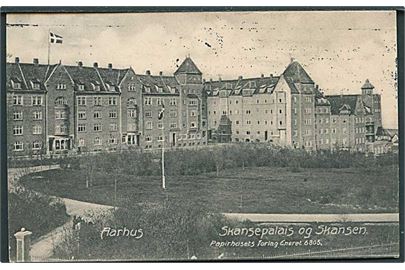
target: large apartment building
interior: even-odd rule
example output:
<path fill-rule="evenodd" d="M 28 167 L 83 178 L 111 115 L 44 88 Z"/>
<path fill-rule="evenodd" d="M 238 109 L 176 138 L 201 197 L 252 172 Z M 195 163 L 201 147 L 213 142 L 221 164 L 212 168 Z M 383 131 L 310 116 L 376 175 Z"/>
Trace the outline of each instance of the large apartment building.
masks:
<path fill-rule="evenodd" d="M 41 65 L 36 58 L 32 63 L 20 63 L 18 56 L 13 63 L 7 63 L 7 81 L 8 141 L 10 155 L 23 156 L 77 152 L 128 149 L 133 148 L 150 150 L 166 147 L 187 147 L 207 144 L 206 120 L 203 116 L 201 73 L 189 57 L 184 62 L 173 75 L 167 76 L 161 72 L 157 75 L 153 75 L 147 70 L 145 75 L 137 74 L 132 68 L 116 69 L 110 64 L 104 68 L 95 63 L 89 68 L 81 62 L 74 66 L 60 64 L 52 65 Z M 164 117 L 159 119 L 158 114 L 164 109 Z"/>
<path fill-rule="evenodd" d="M 112 64 L 102 68 L 96 63 L 89 67 L 80 62 L 73 66 L 60 63 L 53 65 L 43 65 L 36 59 L 31 63 L 20 63 L 18 56 L 13 63 L 7 63 L 8 142 L 10 156 L 24 156 L 50 154 L 132 149 L 155 150 L 163 147 L 170 148 L 201 146 L 208 143 L 247 142 L 271 143 L 288 147 L 318 150 L 348 149 L 354 151 L 369 151 L 375 140 L 377 130 L 381 125 L 381 110 L 380 95 L 374 93 L 374 86 L 367 80 L 358 95 L 324 95 L 298 61 L 292 61 L 280 75 L 261 76 L 253 78 L 240 78 L 233 80 L 204 80 L 201 72 L 189 56 L 172 75 L 157 74 L 153 76 L 149 70 L 142 74 L 136 73 L 132 67 L 121 69 L 113 68 Z M 159 115 L 164 109 L 164 117 L 160 119 Z"/>
<path fill-rule="evenodd" d="M 345 149 L 355 151 L 372 151 L 374 141 L 377 128 L 382 126 L 380 94 L 374 93 L 374 86 L 367 80 L 361 88 L 361 94 L 355 95 L 324 95 L 301 65 L 293 59 L 280 76 L 263 76 L 256 78 L 245 78 L 241 76 L 234 80 L 205 81 L 204 88 L 207 95 L 209 141 L 230 142 L 268 142 L 280 145 L 311 150 L 322 150 Z"/>

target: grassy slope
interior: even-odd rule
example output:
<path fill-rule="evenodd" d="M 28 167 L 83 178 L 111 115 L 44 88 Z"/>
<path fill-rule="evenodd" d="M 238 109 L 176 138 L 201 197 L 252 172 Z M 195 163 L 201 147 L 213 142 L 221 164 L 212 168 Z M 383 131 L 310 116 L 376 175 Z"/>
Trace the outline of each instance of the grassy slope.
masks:
<path fill-rule="evenodd" d="M 91 202 L 114 205 L 114 178 L 118 178 L 117 205 L 124 205 L 138 203 L 156 203 L 163 202 L 167 196 L 171 200 L 180 200 L 186 203 L 190 200 L 200 202 L 213 210 L 224 212 L 294 213 L 335 213 L 378 212 L 397 212 L 398 190 L 398 169 L 394 167 L 379 168 L 372 171 L 364 171 L 355 168 L 345 169 L 298 169 L 260 167 L 223 171 L 219 177 L 212 173 L 195 176 L 167 176 L 167 192 L 163 192 L 160 187 L 160 178 L 155 176 L 140 177 L 124 175 L 95 175 L 92 189 L 86 189 L 84 176 L 83 172 L 76 170 L 56 170 L 38 173 L 24 178 L 24 184 L 31 188 L 48 194 Z"/>

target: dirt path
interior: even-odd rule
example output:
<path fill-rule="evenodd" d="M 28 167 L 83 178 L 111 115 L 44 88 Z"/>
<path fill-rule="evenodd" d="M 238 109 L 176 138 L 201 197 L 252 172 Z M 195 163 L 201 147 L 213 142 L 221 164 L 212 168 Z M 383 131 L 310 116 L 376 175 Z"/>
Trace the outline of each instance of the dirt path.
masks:
<path fill-rule="evenodd" d="M 289 222 L 293 223 L 308 222 L 399 222 L 399 213 L 378 213 L 356 214 L 267 214 L 245 213 L 224 213 L 225 216 L 232 219 L 243 220 L 249 220 L 253 222 Z"/>

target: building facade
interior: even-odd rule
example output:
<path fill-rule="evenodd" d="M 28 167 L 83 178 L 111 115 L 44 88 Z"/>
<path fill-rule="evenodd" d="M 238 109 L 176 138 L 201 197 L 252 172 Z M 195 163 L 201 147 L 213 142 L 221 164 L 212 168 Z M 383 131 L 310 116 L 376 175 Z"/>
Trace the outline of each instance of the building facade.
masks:
<path fill-rule="evenodd" d="M 305 149 L 309 151 L 343 149 L 354 151 L 373 151 L 377 130 L 382 127 L 381 114 L 381 99 L 379 94 L 374 93 L 374 87 L 367 79 L 358 95 L 324 95 L 301 65 L 294 59 L 279 76 L 270 75 L 251 78 L 238 77 L 234 80 L 204 80 L 201 72 L 189 56 L 188 56 L 172 75 L 165 75 L 161 72 L 153 76 L 149 70 L 142 74 L 136 73 L 132 67 L 120 69 L 114 68 L 111 63 L 106 67 L 99 67 L 97 63 L 85 67 L 81 61 L 75 66 L 59 64 L 53 65 L 41 65 L 36 58 L 32 63 L 21 63 L 18 57 L 14 63 L 7 63 L 8 141 L 10 156 L 21 156 L 63 154 L 102 151 L 114 151 L 130 149 L 154 150 L 163 148 L 195 147 L 212 143 L 249 142 L 276 144 L 287 147 Z"/>

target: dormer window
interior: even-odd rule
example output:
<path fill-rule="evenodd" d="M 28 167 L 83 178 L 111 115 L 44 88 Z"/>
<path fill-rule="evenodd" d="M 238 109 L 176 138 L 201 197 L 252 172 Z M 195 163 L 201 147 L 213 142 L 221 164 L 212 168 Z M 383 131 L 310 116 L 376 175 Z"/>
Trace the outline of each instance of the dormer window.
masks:
<path fill-rule="evenodd" d="M 21 89 L 21 83 L 17 81 L 13 81 L 13 79 L 11 82 L 13 90 L 14 89 Z"/>
<path fill-rule="evenodd" d="M 38 82 L 32 82 L 32 88 L 37 90 L 40 89 L 40 83 Z"/>
<path fill-rule="evenodd" d="M 163 93 L 163 87 L 161 86 L 157 86 L 158 93 Z"/>
<path fill-rule="evenodd" d="M 151 90 L 149 86 L 145 86 L 144 88 L 146 93 L 150 93 Z"/>
<path fill-rule="evenodd" d="M 130 83 L 129 85 L 128 83 L 128 91 L 136 91 L 136 85 L 134 83 Z"/>
<path fill-rule="evenodd" d="M 251 88 L 251 89 L 256 87 L 256 81 L 250 81 L 249 84 L 249 88 Z"/>
<path fill-rule="evenodd" d="M 100 91 L 100 85 L 96 84 L 92 84 L 94 90 L 96 91 Z"/>
<path fill-rule="evenodd" d="M 58 83 L 56 86 L 56 89 L 59 90 L 66 90 L 66 84 L 62 83 Z"/>
<path fill-rule="evenodd" d="M 232 84 L 228 82 L 226 83 L 225 84 L 225 89 L 232 89 Z"/>
<path fill-rule="evenodd" d="M 84 84 L 78 84 L 78 90 L 84 91 L 82 90 L 86 89 L 84 88 Z"/>

